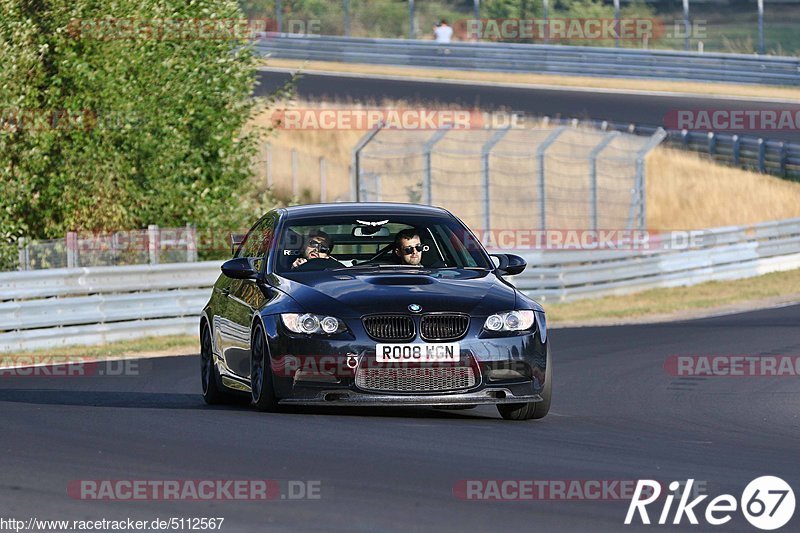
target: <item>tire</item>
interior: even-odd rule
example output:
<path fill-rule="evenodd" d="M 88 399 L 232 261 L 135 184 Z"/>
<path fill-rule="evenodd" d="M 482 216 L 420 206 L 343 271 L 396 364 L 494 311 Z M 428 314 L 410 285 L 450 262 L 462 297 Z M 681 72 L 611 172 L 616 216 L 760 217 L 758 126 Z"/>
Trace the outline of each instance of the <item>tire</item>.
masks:
<path fill-rule="evenodd" d="M 265 336 L 262 328 L 258 326 L 254 329 L 251 347 L 251 402 L 254 407 L 260 411 L 267 412 L 274 412 L 279 410 L 278 400 L 274 393 L 273 382 L 269 355 Z"/>
<path fill-rule="evenodd" d="M 503 419 L 510 420 L 522 420 L 539 419 L 543 418 L 548 414 L 550 407 L 552 395 L 552 364 L 549 345 L 546 360 L 545 384 L 541 395 L 543 400 L 536 402 L 530 402 L 519 404 L 498 404 L 497 408 Z"/>
<path fill-rule="evenodd" d="M 203 399 L 207 404 L 213 405 L 224 403 L 229 397 L 223 392 L 219 383 L 220 379 L 215 365 L 210 330 L 207 324 L 204 322 L 201 328 L 201 382 Z"/>

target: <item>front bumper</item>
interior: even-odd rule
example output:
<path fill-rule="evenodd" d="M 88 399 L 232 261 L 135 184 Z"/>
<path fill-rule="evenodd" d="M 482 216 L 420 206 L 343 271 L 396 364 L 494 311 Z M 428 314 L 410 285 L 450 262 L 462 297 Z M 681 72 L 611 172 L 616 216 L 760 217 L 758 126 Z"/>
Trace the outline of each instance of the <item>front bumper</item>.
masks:
<path fill-rule="evenodd" d="M 264 316 L 264 321 L 269 347 L 275 392 L 281 404 L 307 405 L 406 406 L 457 406 L 535 402 L 542 400 L 547 359 L 547 344 L 542 342 L 537 330 L 527 334 L 501 337 L 486 336 L 482 331 L 482 321 L 473 320 L 469 333 L 459 341 L 463 365 L 472 366 L 476 380 L 468 387 L 451 390 L 377 390 L 360 388 L 355 379 L 358 368 L 376 368 L 374 342 L 358 324 L 348 323 L 350 330 L 347 334 L 337 337 L 300 336 L 287 333 L 275 316 Z M 516 369 L 520 372 L 515 374 L 509 369 Z"/>

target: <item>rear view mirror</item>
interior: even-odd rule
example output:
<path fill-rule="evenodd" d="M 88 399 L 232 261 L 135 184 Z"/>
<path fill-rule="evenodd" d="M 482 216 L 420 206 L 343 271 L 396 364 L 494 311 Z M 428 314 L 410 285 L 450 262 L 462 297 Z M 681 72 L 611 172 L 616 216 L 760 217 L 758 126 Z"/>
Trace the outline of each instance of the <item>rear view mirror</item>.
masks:
<path fill-rule="evenodd" d="M 353 229 L 353 233 L 352 233 L 354 237 L 365 237 L 369 238 L 378 237 L 387 237 L 391 235 L 391 233 L 389 229 L 385 227 L 372 227 L 358 226 Z"/>
<path fill-rule="evenodd" d="M 528 264 L 526 262 L 522 257 L 511 254 L 491 254 L 491 257 L 496 267 L 501 275 L 517 275 L 523 272 Z"/>
<path fill-rule="evenodd" d="M 236 279 L 255 279 L 259 273 L 253 268 L 249 258 L 235 258 L 224 263 L 221 268 L 223 274 L 229 278 Z"/>

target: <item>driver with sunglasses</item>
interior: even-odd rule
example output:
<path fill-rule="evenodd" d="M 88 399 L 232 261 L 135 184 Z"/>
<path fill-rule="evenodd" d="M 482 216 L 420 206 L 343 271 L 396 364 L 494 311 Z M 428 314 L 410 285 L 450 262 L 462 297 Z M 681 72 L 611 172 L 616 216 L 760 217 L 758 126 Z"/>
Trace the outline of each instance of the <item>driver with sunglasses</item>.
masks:
<path fill-rule="evenodd" d="M 337 267 L 342 265 L 329 255 L 333 246 L 333 239 L 326 232 L 316 229 L 311 231 L 306 235 L 303 250 L 303 257 L 299 257 L 292 263 L 291 268 L 297 269 L 306 263 L 306 267 L 302 270 L 315 270 L 323 268 L 330 267 L 328 263 L 335 262 Z M 310 268 L 309 261 L 313 261 L 315 268 Z"/>
<path fill-rule="evenodd" d="M 409 228 L 400 231 L 396 234 L 394 244 L 394 252 L 401 264 L 407 265 L 420 266 L 424 249 L 418 232 L 414 228 Z"/>

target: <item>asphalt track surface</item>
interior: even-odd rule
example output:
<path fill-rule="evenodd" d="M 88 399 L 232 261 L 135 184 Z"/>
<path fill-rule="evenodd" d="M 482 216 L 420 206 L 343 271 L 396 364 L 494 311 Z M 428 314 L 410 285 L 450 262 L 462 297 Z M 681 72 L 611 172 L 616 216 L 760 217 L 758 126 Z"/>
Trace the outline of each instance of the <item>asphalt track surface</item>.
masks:
<path fill-rule="evenodd" d="M 284 530 L 289 531 L 620 531 L 628 505 L 626 501 L 467 501 L 454 497 L 453 486 L 465 479 L 608 480 L 703 480 L 711 497 L 727 492 L 738 498 L 748 481 L 763 475 L 778 475 L 800 491 L 800 380 L 796 377 L 757 377 L 675 378 L 663 370 L 666 357 L 677 354 L 800 355 L 800 305 L 729 316 L 666 324 L 552 330 L 554 361 L 554 399 L 550 415 L 541 421 L 504 422 L 490 406 L 462 412 L 427 409 L 309 409 L 287 414 L 262 414 L 244 405 L 205 407 L 199 393 L 199 362 L 197 356 L 140 360 L 138 377 L 0 377 L 0 411 L 2 417 L 1 518 L 100 519 L 192 517 L 226 517 L 222 531 Z M 69 481 L 83 479 L 259 479 L 320 481 L 320 499 L 296 501 L 84 501 L 66 496 Z M 694 526 L 694 530 L 755 531 L 738 511 L 725 527 Z M 797 532 L 800 510 L 784 530 Z M 690 530 L 685 517 L 682 526 L 661 526 L 660 530 Z M 650 513 L 656 520 L 661 506 Z"/>
<path fill-rule="evenodd" d="M 460 84 L 449 84 L 430 81 L 396 80 L 345 77 L 332 75 L 304 74 L 298 83 L 297 91 L 300 98 L 312 100 L 334 100 L 379 103 L 382 99 L 401 100 L 424 104 L 455 104 L 469 108 L 476 106 L 486 110 L 507 109 L 520 112 L 527 116 L 572 117 L 659 126 L 663 126 L 666 114 L 679 110 L 789 110 L 794 114 L 800 111 L 800 104 L 713 98 L 700 96 L 680 96 L 624 94 L 599 90 L 591 92 L 566 89 L 509 87 Z M 259 70 L 256 96 L 269 94 L 289 79 L 289 73 Z M 800 130 L 787 130 L 752 132 L 731 132 L 800 143 Z"/>

